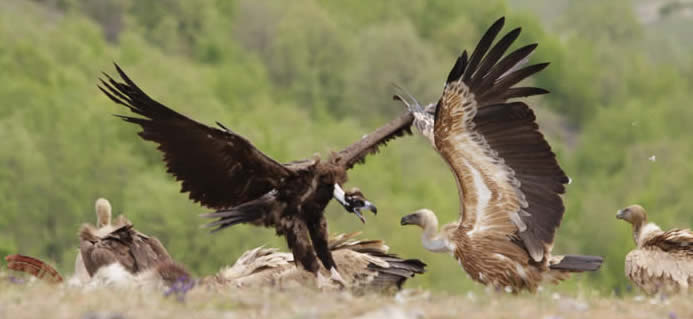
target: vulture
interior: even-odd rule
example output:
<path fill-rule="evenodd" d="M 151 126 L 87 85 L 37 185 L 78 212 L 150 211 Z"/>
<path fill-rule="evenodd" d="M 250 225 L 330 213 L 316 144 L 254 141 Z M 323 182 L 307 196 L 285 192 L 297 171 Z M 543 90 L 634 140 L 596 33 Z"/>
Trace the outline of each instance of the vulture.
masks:
<path fill-rule="evenodd" d="M 114 227 L 121 226 L 127 223 L 127 220 L 122 215 L 118 217 L 114 226 L 112 223 L 112 211 L 110 203 L 107 199 L 100 198 L 95 201 L 95 208 L 97 219 L 96 226 L 87 226 L 92 230 L 94 235 L 98 237 L 103 237 L 115 229 Z M 85 267 L 81 253 L 79 250 L 76 256 L 74 268 L 75 270 L 73 277 L 70 281 L 74 284 L 78 284 L 75 281 L 83 282 L 89 281 L 90 276 Z"/>
<path fill-rule="evenodd" d="M 647 294 L 687 292 L 693 283 L 693 232 L 689 229 L 681 229 L 677 228 L 665 231 L 654 223 L 648 222 L 645 209 L 638 205 L 631 205 L 617 212 L 616 218 L 621 219 L 631 224 L 633 229 L 633 238 L 637 247 L 626 255 L 625 262 L 625 273 L 627 277 Z"/>
<path fill-rule="evenodd" d="M 99 234 L 100 229 L 96 229 L 89 225 L 83 225 L 79 233 L 80 241 L 80 252 L 84 265 L 89 277 L 93 277 L 100 268 L 117 262 L 132 275 L 155 267 L 159 264 L 173 262 L 166 249 L 156 237 L 146 235 L 134 229 L 132 224 L 121 216 L 122 224 L 106 234 Z"/>
<path fill-rule="evenodd" d="M 115 66 L 123 82 L 119 82 L 106 74 L 99 87 L 103 93 L 116 103 L 125 106 L 139 117 L 119 116 L 126 121 L 141 126 L 139 137 L 157 143 L 167 167 L 167 171 L 183 184 L 180 192 L 189 192 L 189 199 L 215 211 L 202 216 L 218 219 L 208 225 L 215 231 L 240 223 L 244 223 L 275 228 L 277 234 L 285 238 L 295 260 L 309 272 L 319 275 L 319 260 L 326 269 L 330 269 L 331 278 L 339 282 L 341 278 L 329 248 L 327 224 L 323 211 L 333 196 L 349 212 L 355 214 L 364 222 L 361 210 L 368 209 L 376 214 L 376 208 L 357 190 L 346 192 L 339 186 L 346 182 L 348 170 L 394 138 L 409 134 L 413 116 L 410 112 L 406 112 L 339 152 L 333 152 L 325 161 L 317 157 L 282 164 L 261 152 L 250 141 L 218 122 L 218 128 L 204 125 L 176 112 L 151 98 L 128 77 L 119 66 Z"/>
<path fill-rule="evenodd" d="M 395 255 L 388 253 L 389 248 L 382 240 L 354 240 L 358 233 L 340 234 L 329 241 L 329 248 L 345 282 L 345 288 L 357 293 L 372 292 L 391 292 L 399 290 L 406 280 L 424 272 L 426 264 L 416 259 L 402 259 Z M 292 254 L 280 252 L 276 249 L 259 247 L 246 252 L 231 266 L 222 269 L 214 276 L 203 279 L 204 283 L 221 288 L 230 286 L 239 288 L 275 286 L 286 287 L 295 284 L 302 286 L 308 283 L 315 282 L 315 276 L 295 264 Z M 317 286 L 324 288 L 342 288 L 327 283 L 317 283 Z M 328 272 L 324 267 L 319 271 Z"/>
<path fill-rule="evenodd" d="M 523 66 L 525 60 L 538 44 L 532 44 L 521 47 L 504 56 L 506 51 L 520 34 L 521 28 L 513 29 L 493 45 L 494 40 L 504 25 L 504 17 L 494 23 L 483 36 L 470 56 L 465 51 L 460 55 L 449 74 L 438 102 L 422 107 L 410 94 L 406 99 L 399 95 L 394 96 L 407 106 L 415 118 L 413 125 L 426 137 L 448 165 L 455 177 L 460 203 L 459 219 L 442 227 L 439 233 L 437 216 L 426 208 L 401 218 L 401 225 L 419 225 L 423 230 L 422 241 L 425 248 L 430 251 L 451 253 L 475 281 L 514 293 L 524 289 L 533 292 L 544 279 L 555 283 L 568 277 L 569 272 L 596 271 L 602 263 L 602 257 L 584 256 L 551 256 L 555 232 L 565 211 L 561 196 L 569 180 L 557 162 L 555 155 L 539 130 L 532 109 L 521 101 L 508 102 L 509 99 L 549 93 L 542 88 L 514 86 L 519 82 L 547 67 L 548 63 Z"/>

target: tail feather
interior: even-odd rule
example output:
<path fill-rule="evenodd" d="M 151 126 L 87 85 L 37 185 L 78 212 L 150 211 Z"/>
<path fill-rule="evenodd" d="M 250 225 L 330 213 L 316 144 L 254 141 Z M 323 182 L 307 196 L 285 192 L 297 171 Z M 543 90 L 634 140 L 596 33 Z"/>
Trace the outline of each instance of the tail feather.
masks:
<path fill-rule="evenodd" d="M 259 198 L 231 208 L 217 211 L 212 213 L 199 215 L 202 217 L 213 218 L 219 218 L 215 221 L 204 225 L 204 227 L 215 227 L 210 232 L 215 232 L 227 227 L 242 223 L 252 223 L 268 217 L 272 212 L 281 209 L 277 207 L 278 203 L 276 200 L 277 194 L 277 190 L 272 190 Z"/>
<path fill-rule="evenodd" d="M 30 257 L 17 254 L 11 255 L 5 257 L 9 269 L 16 271 L 27 273 L 40 279 L 55 283 L 59 283 L 63 281 L 62 276 L 51 266 L 35 258 Z"/>
<path fill-rule="evenodd" d="M 549 268 L 553 270 L 567 271 L 572 272 L 594 271 L 598 270 L 603 262 L 603 257 L 599 256 L 564 255 L 566 256 L 554 256 L 551 261 Z"/>

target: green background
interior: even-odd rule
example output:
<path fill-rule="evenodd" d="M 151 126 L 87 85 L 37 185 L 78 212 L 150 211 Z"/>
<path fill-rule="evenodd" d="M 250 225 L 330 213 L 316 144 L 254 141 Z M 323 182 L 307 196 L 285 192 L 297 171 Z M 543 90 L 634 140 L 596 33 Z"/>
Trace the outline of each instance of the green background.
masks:
<path fill-rule="evenodd" d="M 501 15 L 507 16 L 506 28 L 523 26 L 523 32 L 515 47 L 536 41 L 540 43 L 531 61 L 553 63 L 533 80 L 535 85 L 552 90 L 551 95 L 530 99 L 541 126 L 573 182 L 564 198 L 567 208 L 553 252 L 603 255 L 607 259 L 600 272 L 575 276 L 558 289 L 588 288 L 607 293 L 625 293 L 628 284 L 623 275 L 623 257 L 633 246 L 629 226 L 614 219 L 616 209 L 638 202 L 650 210 L 650 218 L 665 228 L 693 225 L 693 203 L 687 203 L 693 168 L 690 164 L 693 111 L 693 33 L 690 5 L 675 1 L 658 2 L 617 0 L 549 1 L 482 1 L 339 1 L 113 0 L 0 0 L 0 255 L 19 252 L 49 260 L 65 273 L 72 273 L 79 224 L 96 220 L 93 209 L 96 197 L 108 197 L 116 214 L 125 213 L 142 232 L 158 236 L 175 258 L 199 275 L 209 274 L 234 261 L 243 251 L 263 244 L 286 249 L 284 241 L 271 230 L 240 225 L 213 235 L 198 227 L 206 221 L 196 216 L 207 211 L 191 202 L 165 170 L 155 145 L 136 137 L 137 128 L 110 115 L 127 111 L 108 100 L 96 87 L 101 71 L 115 73 L 111 63 L 117 61 L 146 92 L 165 104 L 204 123 L 221 122 L 251 140 L 260 150 L 283 162 L 341 149 L 402 111 L 402 106 L 392 101 L 393 82 L 405 87 L 423 101 L 434 102 L 459 51 L 473 48 L 484 30 Z M 408 285 L 453 292 L 483 289 L 468 279 L 453 257 L 426 252 L 421 246 L 419 229 L 399 226 L 400 216 L 423 207 L 434 209 L 443 223 L 457 218 L 458 204 L 454 180 L 444 163 L 420 135 L 395 141 L 352 171 L 347 187 L 358 186 L 380 209 L 364 226 L 332 201 L 327 211 L 331 232 L 364 231 L 364 237 L 386 240 L 394 253 L 428 262 L 428 273 L 411 280 Z"/>

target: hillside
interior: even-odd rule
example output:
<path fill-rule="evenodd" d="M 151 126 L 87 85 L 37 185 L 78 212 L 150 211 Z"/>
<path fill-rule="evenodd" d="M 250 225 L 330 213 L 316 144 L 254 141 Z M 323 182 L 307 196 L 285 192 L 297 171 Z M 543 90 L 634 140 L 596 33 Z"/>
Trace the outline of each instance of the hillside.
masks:
<path fill-rule="evenodd" d="M 212 235 L 198 226 L 206 222 L 197 215 L 206 211 L 179 193 L 180 185 L 167 175 L 155 146 L 136 137 L 136 129 L 111 115 L 124 113 L 96 88 L 101 72 L 115 73 L 111 62 L 119 63 L 146 92 L 175 109 L 208 124 L 220 122 L 252 140 L 257 147 L 282 162 L 339 150 L 402 111 L 402 106 L 392 101 L 393 82 L 409 89 L 422 101 L 435 101 L 442 82 L 460 49 L 474 47 L 482 31 L 498 16 L 507 15 L 509 27 L 521 25 L 524 31 L 517 45 L 540 42 L 532 62 L 551 61 L 551 66 L 535 78 L 536 84 L 553 92 L 531 102 L 565 170 L 573 181 L 564 197 L 567 207 L 554 252 L 606 255 L 606 263 L 599 273 L 579 275 L 556 290 L 571 293 L 584 286 L 608 295 L 626 293 L 629 286 L 623 275 L 623 257 L 633 246 L 629 227 L 614 219 L 615 210 L 637 201 L 652 211 L 650 217 L 664 227 L 693 227 L 693 203 L 686 201 L 693 175 L 691 137 L 693 70 L 691 50 L 665 32 L 657 33 L 656 42 L 633 12 L 633 3 L 589 1 L 579 7 L 589 15 L 564 14 L 559 27 L 547 24 L 534 7 L 499 1 L 424 1 L 340 2 L 301 0 L 288 4 L 271 1 L 160 1 L 4 0 L 0 4 L 0 166 L 0 254 L 21 253 L 51 260 L 64 273 L 71 272 L 77 245 L 76 235 L 79 224 L 94 220 L 93 204 L 96 197 L 108 197 L 117 213 L 125 213 L 141 231 L 159 236 L 175 258 L 199 275 L 212 273 L 247 250 L 263 244 L 285 249 L 285 243 L 270 230 L 241 226 Z M 347 187 L 358 186 L 380 209 L 365 225 L 332 202 L 327 211 L 331 232 L 363 231 L 363 238 L 384 239 L 397 255 L 423 259 L 430 271 L 407 284 L 440 292 L 461 293 L 482 291 L 449 256 L 429 253 L 420 246 L 418 229 L 400 227 L 400 217 L 422 207 L 432 208 L 444 222 L 458 218 L 458 204 L 453 176 L 423 138 L 415 136 L 395 141 L 352 171 Z M 655 46 L 662 52 L 681 50 L 676 59 L 661 59 L 640 48 Z M 616 24 L 612 14 L 624 12 Z"/>

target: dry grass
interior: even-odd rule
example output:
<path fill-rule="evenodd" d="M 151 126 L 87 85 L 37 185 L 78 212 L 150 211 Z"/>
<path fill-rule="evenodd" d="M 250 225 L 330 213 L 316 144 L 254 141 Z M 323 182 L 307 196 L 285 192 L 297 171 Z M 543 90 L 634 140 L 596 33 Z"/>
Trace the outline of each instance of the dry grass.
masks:
<path fill-rule="evenodd" d="M 279 291 L 275 290 L 242 290 L 232 289 L 219 293 L 202 288 L 191 290 L 182 301 L 172 296 L 164 297 L 162 293 L 142 290 L 102 289 L 85 292 L 79 289 L 60 286 L 51 286 L 38 282 L 31 284 L 16 284 L 3 277 L 0 283 L 0 318 L 81 318 L 85 319 L 150 318 L 383 318 L 391 319 L 408 318 L 530 318 L 534 319 L 605 318 L 693 318 L 693 303 L 688 297 L 656 298 L 628 297 L 624 298 L 606 297 L 593 294 L 560 295 L 546 290 L 536 295 L 525 295 L 515 296 L 499 293 L 459 295 L 455 296 L 416 290 L 408 290 L 395 296 L 354 296 L 346 292 L 322 292 L 305 289 Z"/>

